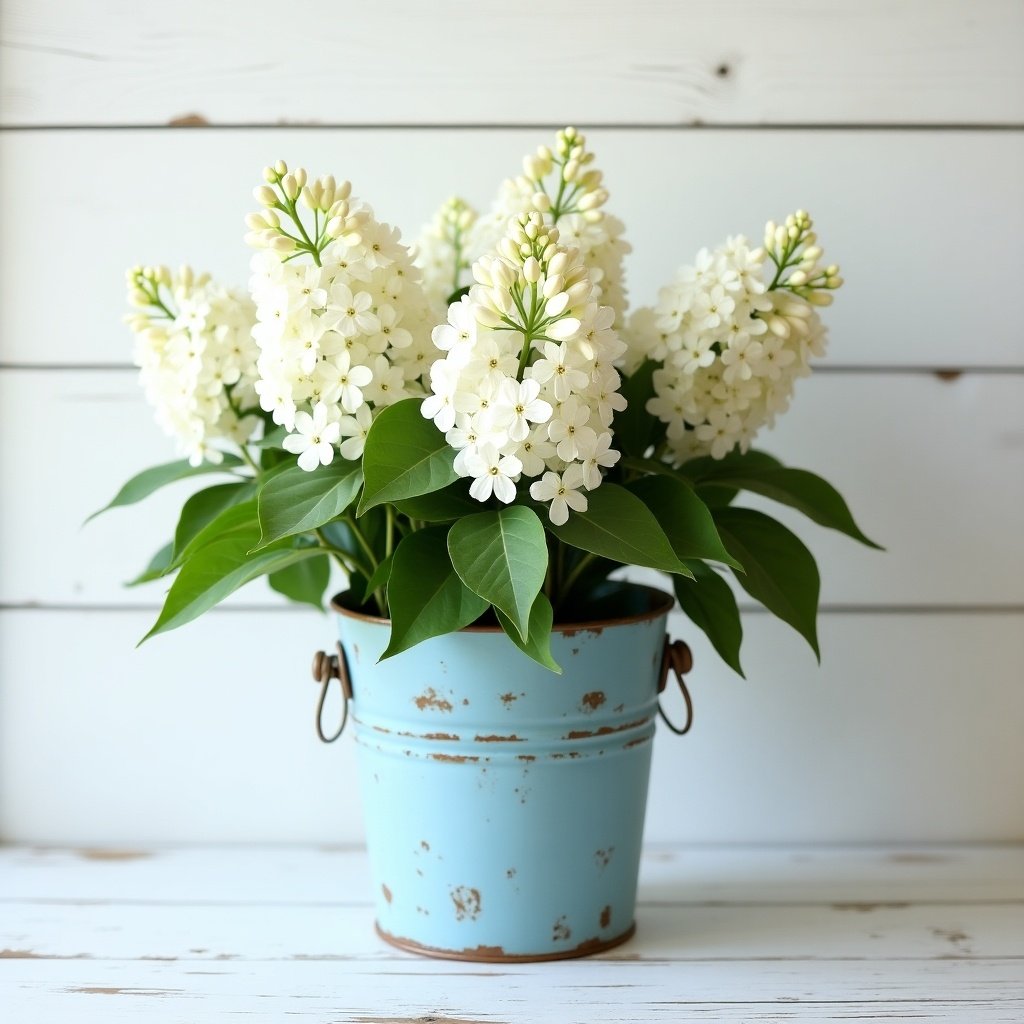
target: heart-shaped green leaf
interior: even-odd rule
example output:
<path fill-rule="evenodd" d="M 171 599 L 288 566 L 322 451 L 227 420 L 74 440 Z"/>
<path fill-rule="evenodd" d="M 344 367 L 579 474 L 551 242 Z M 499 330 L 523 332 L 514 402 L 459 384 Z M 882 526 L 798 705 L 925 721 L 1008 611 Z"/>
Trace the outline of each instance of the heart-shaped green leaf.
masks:
<path fill-rule="evenodd" d="M 395 549 L 389 584 L 389 608 L 392 625 L 390 641 L 380 660 L 389 658 L 429 638 L 458 630 L 472 623 L 487 610 L 488 603 L 466 587 L 452 565 L 448 550 L 446 527 L 431 527 L 406 535 Z"/>
<path fill-rule="evenodd" d="M 453 566 L 467 587 L 501 612 L 512 622 L 524 641 L 528 639 L 531 611 L 544 582 L 548 564 L 548 553 L 544 528 L 534 510 L 523 506 L 510 506 L 497 510 L 489 510 L 458 520 L 449 531 L 447 543 Z"/>
<path fill-rule="evenodd" d="M 433 423 L 423 417 L 420 411 L 422 399 L 410 398 L 386 408 L 377 415 L 367 435 L 363 458 L 364 489 L 359 508 L 359 515 L 374 506 L 436 491 L 454 482 L 459 477 L 453 467 L 455 453 Z"/>

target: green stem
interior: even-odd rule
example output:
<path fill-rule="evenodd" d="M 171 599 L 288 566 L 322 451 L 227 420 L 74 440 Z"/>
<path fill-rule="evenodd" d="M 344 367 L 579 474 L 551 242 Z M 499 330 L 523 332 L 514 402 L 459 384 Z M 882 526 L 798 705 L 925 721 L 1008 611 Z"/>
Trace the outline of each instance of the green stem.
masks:
<path fill-rule="evenodd" d="M 597 556 L 592 553 L 586 553 L 571 571 L 561 587 L 558 596 L 558 600 L 555 607 L 559 609 L 570 593 L 582 574 L 586 567 L 596 560 Z"/>

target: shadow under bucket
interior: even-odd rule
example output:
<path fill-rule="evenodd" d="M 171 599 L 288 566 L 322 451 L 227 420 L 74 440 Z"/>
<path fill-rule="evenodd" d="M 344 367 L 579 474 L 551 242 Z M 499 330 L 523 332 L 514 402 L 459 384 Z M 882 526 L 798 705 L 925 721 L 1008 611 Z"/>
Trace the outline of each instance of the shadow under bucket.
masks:
<path fill-rule="evenodd" d="M 670 666 L 680 675 L 689 666 L 684 644 L 667 645 L 666 620 L 673 598 L 652 588 L 619 583 L 593 611 L 606 617 L 554 627 L 551 647 L 564 672 L 559 677 L 525 657 L 498 628 L 474 627 L 428 641 L 378 665 L 388 641 L 390 622 L 346 609 L 347 593 L 334 598 L 340 639 L 338 658 L 318 657 L 315 670 L 325 689 L 333 673 L 341 678 L 358 747 L 360 784 L 380 935 L 394 945 L 430 956 L 489 962 L 531 961 L 584 956 L 619 944 L 633 935 L 637 880 L 658 695 Z"/>

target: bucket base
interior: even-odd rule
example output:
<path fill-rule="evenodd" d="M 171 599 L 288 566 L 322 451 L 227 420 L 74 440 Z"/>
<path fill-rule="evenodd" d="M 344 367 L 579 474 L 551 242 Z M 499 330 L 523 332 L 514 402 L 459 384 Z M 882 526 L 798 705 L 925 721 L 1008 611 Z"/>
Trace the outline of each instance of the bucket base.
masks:
<path fill-rule="evenodd" d="M 610 939 L 592 938 L 570 949 L 553 952 L 533 954 L 507 954 L 498 946 L 480 946 L 459 950 L 451 950 L 427 946 L 411 940 L 389 934 L 375 922 L 375 929 L 380 938 L 391 945 L 408 952 L 427 957 L 461 961 L 488 963 L 526 963 L 578 958 L 601 953 L 625 943 L 636 933 L 636 923 L 632 923 L 626 931 Z"/>

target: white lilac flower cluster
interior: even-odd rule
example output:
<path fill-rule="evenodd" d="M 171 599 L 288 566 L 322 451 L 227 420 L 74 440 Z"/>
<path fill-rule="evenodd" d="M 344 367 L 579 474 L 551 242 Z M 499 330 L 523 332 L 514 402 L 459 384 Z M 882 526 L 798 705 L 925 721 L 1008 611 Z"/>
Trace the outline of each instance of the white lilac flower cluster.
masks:
<path fill-rule="evenodd" d="M 534 198 L 538 193 L 548 197 L 550 220 L 559 230 L 561 244 L 577 247 L 596 287 L 595 300 L 614 309 L 616 327 L 621 326 L 626 305 L 623 258 L 632 249 L 623 237 L 624 223 L 602 209 L 608 198 L 601 171 L 594 167 L 594 153 L 587 148 L 585 136 L 570 126 L 558 133 L 554 150 L 545 145 L 523 159 L 523 173 L 504 182 L 490 212 L 478 218 L 471 210 L 459 239 L 465 268 L 481 256 L 494 253 L 505 232 L 509 219 L 534 209 Z M 438 232 L 434 226 L 442 221 L 450 207 L 447 203 L 420 237 L 419 247 L 421 266 L 451 267 L 451 233 Z M 464 282 L 458 276 L 449 279 L 448 295 Z M 470 209 L 459 201 L 459 211 Z"/>
<path fill-rule="evenodd" d="M 421 395 L 432 352 L 429 337 L 431 318 L 417 272 L 397 230 L 376 220 L 370 207 L 351 196 L 351 185 L 326 176 L 312 182 L 301 167 L 291 171 L 281 162 L 263 171 L 266 183 L 253 193 L 264 208 L 246 219 L 251 231 L 246 239 L 261 250 L 252 259 L 250 289 L 257 308 L 254 336 L 259 347 L 257 390 L 261 407 L 288 431 L 282 447 L 298 456 L 298 464 L 307 471 L 331 463 L 337 450 L 345 460 L 359 459 L 375 411 L 412 395 Z"/>
<path fill-rule="evenodd" d="M 796 379 L 810 373 L 810 358 L 825 354 L 825 329 L 814 307 L 828 305 L 842 281 L 835 265 L 823 267 L 810 216 L 799 210 L 780 225 L 768 222 L 763 247 L 753 248 L 743 236 L 732 237 L 714 251 L 701 250 L 694 265 L 681 268 L 672 284 L 660 291 L 657 306 L 635 312 L 630 322 L 630 349 L 626 364 L 630 372 L 647 358 L 662 364 L 653 374 L 654 394 L 646 409 L 667 425 L 667 459 L 677 465 L 692 457 L 707 454 L 720 460 L 737 446 L 745 452 L 759 430 L 788 408 Z"/>
<path fill-rule="evenodd" d="M 470 235 L 479 215 L 470 205 L 458 197 L 452 197 L 445 202 L 422 232 L 414 248 L 415 262 L 422 272 L 422 284 L 436 320 L 444 320 L 451 295 L 462 287 L 464 273 L 469 270 L 471 263 L 468 257 Z"/>
<path fill-rule="evenodd" d="M 618 462 L 610 430 L 613 414 L 625 407 L 615 364 L 626 348 L 614 329 L 614 310 L 598 303 L 598 287 L 578 248 L 565 245 L 550 216 L 551 202 L 543 192 L 534 197 L 535 208 L 510 219 L 494 254 L 482 256 L 471 267 L 475 283 L 464 298 L 450 305 L 447 324 L 434 328 L 433 341 L 446 354 L 430 367 L 430 395 L 422 405 L 423 415 L 433 420 L 457 453 L 454 467 L 461 477 L 471 477 L 470 495 L 482 502 L 493 496 L 506 503 L 514 501 L 521 478 L 534 478 L 529 495 L 548 505 L 551 522 L 564 525 L 570 510 L 587 510 L 586 492 L 602 484 L 602 471 Z"/>
<path fill-rule="evenodd" d="M 154 408 L 156 421 L 165 433 L 177 439 L 179 450 L 194 464 L 222 461 L 222 453 L 213 442 L 229 441 L 241 447 L 261 425 L 255 388 L 258 350 L 251 336 L 256 311 L 246 295 L 215 284 L 207 274 L 197 275 L 187 265 L 175 273 L 162 266 L 134 268 L 127 273 L 128 301 L 137 311 L 125 317 L 136 337 L 134 357 L 147 400 Z"/>

